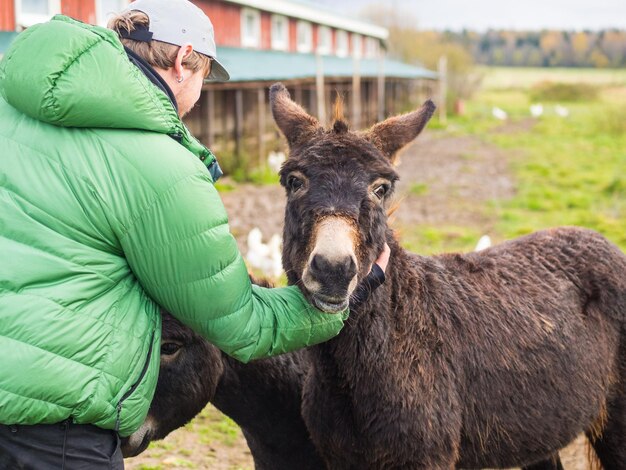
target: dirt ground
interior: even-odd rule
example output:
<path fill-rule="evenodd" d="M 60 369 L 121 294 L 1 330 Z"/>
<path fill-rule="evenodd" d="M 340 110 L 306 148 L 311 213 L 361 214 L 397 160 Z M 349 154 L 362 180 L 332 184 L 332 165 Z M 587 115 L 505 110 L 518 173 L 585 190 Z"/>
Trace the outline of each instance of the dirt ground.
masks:
<path fill-rule="evenodd" d="M 514 195 L 515 186 L 508 168 L 509 157 L 500 150 L 474 137 L 460 137 L 428 132 L 401 155 L 398 171 L 401 176 L 399 188 L 401 204 L 394 216 L 397 223 L 404 225 L 418 224 L 472 226 L 479 233 L 490 233 L 495 221 L 485 208 L 489 201 L 502 201 Z M 152 447 L 141 456 L 126 461 L 127 469 L 190 468 L 229 470 L 253 468 L 252 459 L 239 430 L 230 430 L 227 439 L 217 433 L 210 439 L 204 431 L 214 422 L 216 426 L 223 426 L 217 411 L 209 408 L 201 417 L 189 426 L 170 435 L 162 443 Z M 274 233 L 281 234 L 285 202 L 283 189 L 279 185 L 257 186 L 244 184 L 222 194 L 230 219 L 231 228 L 244 254 L 246 250 L 246 236 L 253 227 L 260 227 L 266 241 Z M 583 470 L 587 468 L 585 439 L 581 437 L 560 454 L 566 470 Z"/>

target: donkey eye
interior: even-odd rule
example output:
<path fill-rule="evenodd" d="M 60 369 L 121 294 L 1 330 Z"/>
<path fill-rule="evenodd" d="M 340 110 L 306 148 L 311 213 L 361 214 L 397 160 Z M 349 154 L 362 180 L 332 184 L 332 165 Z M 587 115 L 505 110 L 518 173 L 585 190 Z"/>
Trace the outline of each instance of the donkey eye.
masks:
<path fill-rule="evenodd" d="M 390 186 L 387 184 L 381 184 L 374 188 L 373 193 L 380 201 L 386 195 L 389 190 Z"/>
<path fill-rule="evenodd" d="M 304 185 L 304 181 L 301 179 L 293 175 L 289 175 L 287 182 L 287 185 L 290 190 L 295 192 L 296 191 L 300 189 Z"/>
<path fill-rule="evenodd" d="M 177 343 L 167 342 L 169 343 L 165 343 L 161 344 L 161 354 L 164 355 L 172 355 L 176 353 L 181 347 L 181 345 Z"/>

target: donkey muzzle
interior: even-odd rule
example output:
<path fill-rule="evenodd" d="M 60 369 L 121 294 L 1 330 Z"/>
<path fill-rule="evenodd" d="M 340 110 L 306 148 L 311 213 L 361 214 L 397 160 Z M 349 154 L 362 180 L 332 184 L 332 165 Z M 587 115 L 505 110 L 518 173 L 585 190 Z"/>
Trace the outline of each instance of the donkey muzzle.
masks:
<path fill-rule="evenodd" d="M 302 277 L 303 284 L 309 293 L 314 304 L 323 311 L 334 313 L 345 310 L 348 306 L 349 297 L 357 283 L 358 266 L 355 251 L 356 230 L 349 221 L 340 217 L 333 216 L 322 219 L 317 225 L 310 255 Z"/>
<path fill-rule="evenodd" d="M 139 429 L 131 435 L 121 440 L 121 448 L 124 458 L 137 456 L 147 449 L 152 439 L 152 434 L 154 426 L 154 422 L 149 415 Z"/>

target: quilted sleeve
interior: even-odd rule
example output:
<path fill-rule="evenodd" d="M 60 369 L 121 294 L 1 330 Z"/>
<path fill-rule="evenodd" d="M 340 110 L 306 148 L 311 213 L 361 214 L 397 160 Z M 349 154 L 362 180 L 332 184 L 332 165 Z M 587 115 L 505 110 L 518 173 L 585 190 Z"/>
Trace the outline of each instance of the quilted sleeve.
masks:
<path fill-rule="evenodd" d="M 121 240 L 124 251 L 131 268 L 148 295 L 179 319 L 226 353 L 243 362 L 290 351 L 330 339 L 340 331 L 347 314 L 327 314 L 316 309 L 307 302 L 297 287 L 268 289 L 251 285 L 246 267 L 234 239 L 229 231 L 226 212 L 209 176 L 203 173 L 195 173 L 182 179 L 162 194 L 134 220 Z"/>

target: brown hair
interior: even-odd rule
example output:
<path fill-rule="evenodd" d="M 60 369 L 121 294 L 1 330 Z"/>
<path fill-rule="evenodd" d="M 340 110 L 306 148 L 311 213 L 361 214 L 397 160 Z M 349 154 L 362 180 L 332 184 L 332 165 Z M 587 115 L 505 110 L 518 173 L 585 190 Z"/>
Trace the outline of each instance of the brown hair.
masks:
<path fill-rule="evenodd" d="M 139 26 L 149 27 L 149 18 L 145 13 L 135 10 L 127 11 L 115 16 L 109 21 L 107 26 L 118 34 L 123 45 L 127 47 L 144 59 L 152 66 L 163 69 L 167 69 L 174 66 L 175 60 L 179 47 L 165 42 L 155 40 L 148 42 L 144 42 L 126 38 L 121 38 L 121 31 L 125 30 L 129 32 L 134 30 Z M 192 53 L 183 59 L 182 65 L 194 72 L 203 70 L 206 77 L 209 73 L 211 59 L 207 56 L 192 50 Z"/>

